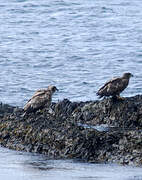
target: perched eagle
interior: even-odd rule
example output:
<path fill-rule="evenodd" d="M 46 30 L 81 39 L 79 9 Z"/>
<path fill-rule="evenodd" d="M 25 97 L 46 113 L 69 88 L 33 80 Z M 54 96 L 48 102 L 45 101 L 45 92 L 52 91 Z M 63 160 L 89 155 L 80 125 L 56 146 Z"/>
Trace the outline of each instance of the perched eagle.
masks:
<path fill-rule="evenodd" d="M 48 107 L 50 107 L 52 99 L 52 96 L 55 91 L 58 90 L 56 87 L 51 85 L 52 86 L 48 86 L 48 88 L 44 89 L 40 89 L 36 91 L 29 101 L 26 103 L 23 109 L 24 109 L 25 113 L 35 112 L 36 110 L 41 109 L 46 105 Z"/>
<path fill-rule="evenodd" d="M 103 85 L 105 86 L 103 86 L 98 90 L 97 94 L 100 98 L 104 96 L 113 96 L 111 97 L 115 98 L 119 97 L 121 92 L 128 86 L 130 77 L 132 77 L 134 76 L 130 73 L 124 73 L 122 77 L 117 77 L 110 80 Z"/>

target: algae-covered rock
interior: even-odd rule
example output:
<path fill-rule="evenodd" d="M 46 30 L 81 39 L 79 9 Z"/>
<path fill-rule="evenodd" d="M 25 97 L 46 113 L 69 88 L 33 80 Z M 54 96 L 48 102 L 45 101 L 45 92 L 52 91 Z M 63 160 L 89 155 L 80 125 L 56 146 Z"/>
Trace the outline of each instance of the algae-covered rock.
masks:
<path fill-rule="evenodd" d="M 45 108 L 34 113 L 31 113 L 23 116 L 23 110 L 17 107 L 16 108 L 8 105 L 1 104 L 0 109 L 0 144 L 4 146 L 12 149 L 46 154 L 50 158 L 78 158 L 88 162 L 116 162 L 124 164 L 130 164 L 141 165 L 142 163 L 142 96 L 139 95 L 134 97 L 126 98 L 122 101 L 115 101 L 110 98 L 99 101 L 77 102 L 72 102 L 66 99 L 57 103 L 52 103 L 51 109 L 49 110 Z M 97 128 L 99 124 L 101 128 Z"/>

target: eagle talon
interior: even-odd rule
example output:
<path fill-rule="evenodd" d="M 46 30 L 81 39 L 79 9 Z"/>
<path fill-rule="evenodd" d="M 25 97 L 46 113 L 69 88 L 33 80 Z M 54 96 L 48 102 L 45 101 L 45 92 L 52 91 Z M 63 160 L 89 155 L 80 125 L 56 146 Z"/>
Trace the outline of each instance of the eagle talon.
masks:
<path fill-rule="evenodd" d="M 118 96 L 117 97 L 118 100 L 123 100 L 124 102 L 125 98 L 124 97 Z"/>
<path fill-rule="evenodd" d="M 114 102 L 119 101 L 124 101 L 126 99 L 124 97 L 118 96 L 112 96 L 112 99 Z"/>

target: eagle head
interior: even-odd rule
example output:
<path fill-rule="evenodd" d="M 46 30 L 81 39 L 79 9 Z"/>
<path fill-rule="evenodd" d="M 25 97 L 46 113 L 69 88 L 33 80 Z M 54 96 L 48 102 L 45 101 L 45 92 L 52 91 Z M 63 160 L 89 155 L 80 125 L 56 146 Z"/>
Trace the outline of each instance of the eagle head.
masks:
<path fill-rule="evenodd" d="M 128 79 L 134 76 L 132 75 L 134 74 L 132 74 L 128 72 L 129 73 L 124 73 L 123 76 L 124 78 Z"/>
<path fill-rule="evenodd" d="M 55 87 L 57 86 L 50 85 L 49 87 L 48 85 L 48 90 L 52 92 L 53 94 L 56 90 L 57 91 L 59 90 Z"/>

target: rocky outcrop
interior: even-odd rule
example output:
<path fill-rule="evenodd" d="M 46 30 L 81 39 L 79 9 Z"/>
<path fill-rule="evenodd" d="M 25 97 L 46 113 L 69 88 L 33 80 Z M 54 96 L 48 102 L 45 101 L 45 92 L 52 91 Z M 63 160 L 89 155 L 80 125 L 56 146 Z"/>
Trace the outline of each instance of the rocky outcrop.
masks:
<path fill-rule="evenodd" d="M 0 144 L 5 147 L 11 148 L 16 150 L 20 150 L 45 154 L 50 158 L 74 158 L 83 160 L 89 162 L 115 162 L 123 164 L 129 164 L 142 165 L 142 96 L 138 95 L 138 96 L 126 98 L 123 100 L 115 101 L 110 98 L 99 101 L 79 102 L 72 102 L 67 99 L 57 103 L 53 103 L 50 110 L 45 109 L 23 116 L 23 111 L 22 109 L 1 104 L 0 109 Z"/>

